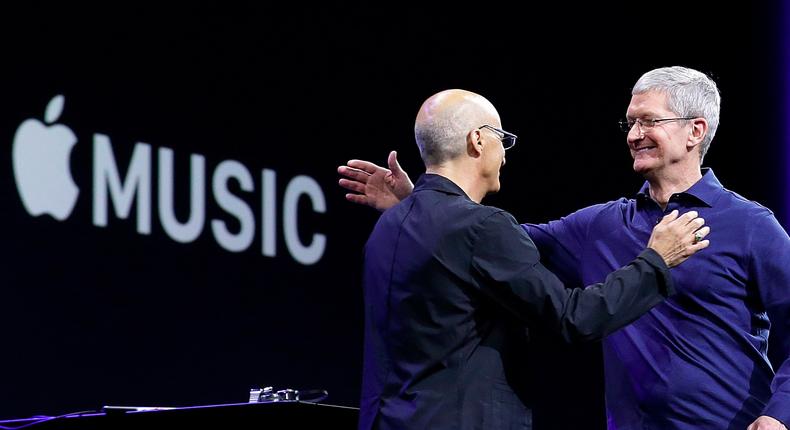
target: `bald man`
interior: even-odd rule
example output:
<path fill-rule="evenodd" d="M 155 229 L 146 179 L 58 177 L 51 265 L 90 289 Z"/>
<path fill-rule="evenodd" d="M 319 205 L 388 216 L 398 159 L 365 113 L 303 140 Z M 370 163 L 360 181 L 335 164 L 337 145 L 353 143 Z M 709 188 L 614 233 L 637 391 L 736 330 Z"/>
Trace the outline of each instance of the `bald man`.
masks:
<path fill-rule="evenodd" d="M 675 210 L 654 228 L 646 249 L 627 265 L 611 273 L 604 282 L 581 289 L 568 289 L 539 263 L 540 258 L 533 242 L 508 212 L 479 204 L 486 194 L 500 190 L 499 171 L 505 163 L 505 150 L 514 145 L 516 136 L 501 129 L 500 117 L 492 104 L 481 96 L 464 90 L 447 90 L 434 95 L 422 104 L 415 123 L 415 136 L 426 170 L 408 197 L 383 213 L 366 244 L 364 289 L 365 311 L 365 346 L 359 429 L 532 429 L 529 371 L 529 328 L 540 327 L 571 341 L 597 339 L 635 320 L 674 292 L 670 269 L 707 245 L 708 226 L 691 211 L 678 217 Z"/>

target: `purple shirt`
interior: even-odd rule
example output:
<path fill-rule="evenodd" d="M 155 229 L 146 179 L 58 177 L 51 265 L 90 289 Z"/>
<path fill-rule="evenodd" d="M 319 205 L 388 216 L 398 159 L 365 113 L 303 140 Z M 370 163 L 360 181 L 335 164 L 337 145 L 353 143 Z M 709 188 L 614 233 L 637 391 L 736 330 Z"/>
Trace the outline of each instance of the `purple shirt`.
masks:
<path fill-rule="evenodd" d="M 634 199 L 622 199 L 582 209 L 560 220 L 538 225 L 523 225 L 539 249 L 545 264 L 569 285 L 585 285 L 602 281 L 608 273 L 628 263 L 646 246 L 653 227 L 666 214 L 677 208 L 682 213 L 695 209 L 711 228 L 710 246 L 671 271 L 678 293 L 630 325 L 611 334 L 603 341 L 608 429 L 735 429 L 744 430 L 758 415 L 772 416 L 790 427 L 790 330 L 790 239 L 769 210 L 724 188 L 710 169 L 703 169 L 703 177 L 685 192 L 673 194 L 665 211 L 649 197 L 647 182 Z M 770 328 L 772 355 L 778 349 L 784 362 L 775 374 L 767 357 Z"/>

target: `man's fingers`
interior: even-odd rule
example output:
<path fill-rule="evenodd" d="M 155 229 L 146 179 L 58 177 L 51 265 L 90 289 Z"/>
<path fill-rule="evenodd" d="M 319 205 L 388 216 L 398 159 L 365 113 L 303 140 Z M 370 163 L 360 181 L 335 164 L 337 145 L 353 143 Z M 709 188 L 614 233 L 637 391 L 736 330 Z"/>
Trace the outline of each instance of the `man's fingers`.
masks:
<path fill-rule="evenodd" d="M 663 217 L 661 222 L 664 223 L 668 223 L 675 220 L 678 216 L 678 212 L 677 210 L 673 210 L 673 211 Z"/>
<path fill-rule="evenodd" d="M 690 222 L 698 217 L 698 212 L 693 210 L 685 213 L 679 216 L 676 222 L 682 225 L 688 224 Z"/>
<path fill-rule="evenodd" d="M 355 181 L 341 178 L 338 182 L 340 186 L 350 191 L 353 191 L 364 195 L 365 189 L 365 184 Z"/>
<path fill-rule="evenodd" d="M 694 234 L 695 235 L 695 239 L 697 238 L 701 239 L 706 237 L 710 232 L 710 227 L 706 226 L 704 226 L 696 231 Z"/>
<path fill-rule="evenodd" d="M 340 166 L 338 169 L 338 173 L 350 179 L 363 183 L 367 183 L 368 179 L 371 175 L 364 171 L 346 166 Z"/>
<path fill-rule="evenodd" d="M 673 220 L 671 220 L 671 216 L 677 211 L 675 210 L 669 214 L 662 220 L 662 223 L 667 223 L 668 227 L 676 229 L 681 232 L 685 231 L 691 233 L 701 228 L 705 223 L 704 218 L 697 216 L 699 215 L 697 211 L 689 211 L 678 216 Z"/>
<path fill-rule="evenodd" d="M 700 250 L 708 247 L 710 243 L 707 239 L 703 240 L 710 232 L 710 227 L 704 226 L 693 233 L 694 238 L 691 245 L 689 249 L 694 253 Z"/>
<path fill-rule="evenodd" d="M 356 169 L 360 170 L 369 174 L 374 174 L 380 167 L 373 163 L 366 161 L 353 159 L 348 161 L 347 166 Z"/>
<path fill-rule="evenodd" d="M 357 203 L 359 204 L 366 205 L 369 203 L 368 202 L 367 198 L 363 195 L 357 194 L 352 194 L 350 193 L 345 196 L 347 200 L 353 203 Z"/>
<path fill-rule="evenodd" d="M 700 250 L 708 247 L 710 243 L 710 241 L 706 239 L 696 243 L 690 246 L 690 249 L 694 252 L 696 252 Z"/>
<path fill-rule="evenodd" d="M 704 218 L 699 217 L 693 219 L 685 225 L 681 224 L 681 227 L 686 229 L 687 231 L 694 232 L 698 230 L 705 225 L 705 221 Z M 679 222 L 681 222 L 682 223 L 683 222 L 679 220 Z"/>

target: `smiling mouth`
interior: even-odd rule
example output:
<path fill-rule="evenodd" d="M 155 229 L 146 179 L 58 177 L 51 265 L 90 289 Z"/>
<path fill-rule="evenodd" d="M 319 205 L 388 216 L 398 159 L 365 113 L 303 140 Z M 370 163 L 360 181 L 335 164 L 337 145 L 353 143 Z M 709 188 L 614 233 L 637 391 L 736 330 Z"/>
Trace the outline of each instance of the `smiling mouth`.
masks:
<path fill-rule="evenodd" d="M 655 146 L 647 146 L 639 148 L 634 148 L 634 150 L 633 151 L 638 154 L 639 153 L 645 152 L 651 149 L 655 149 L 657 147 Z"/>

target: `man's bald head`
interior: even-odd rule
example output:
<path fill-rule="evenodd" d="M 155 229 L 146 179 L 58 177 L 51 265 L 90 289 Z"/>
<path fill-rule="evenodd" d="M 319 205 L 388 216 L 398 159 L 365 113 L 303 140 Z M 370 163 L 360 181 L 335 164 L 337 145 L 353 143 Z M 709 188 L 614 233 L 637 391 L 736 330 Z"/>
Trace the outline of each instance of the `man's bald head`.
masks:
<path fill-rule="evenodd" d="M 463 154 L 466 149 L 466 137 L 471 130 L 484 124 L 500 127 L 499 115 L 493 105 L 486 99 L 478 94 L 463 90 L 455 89 L 440 92 L 427 99 L 422 105 L 418 113 L 415 123 L 415 138 L 426 167 L 440 165 Z"/>

